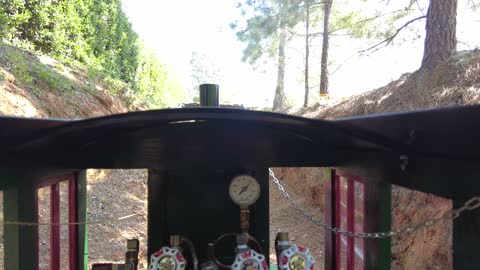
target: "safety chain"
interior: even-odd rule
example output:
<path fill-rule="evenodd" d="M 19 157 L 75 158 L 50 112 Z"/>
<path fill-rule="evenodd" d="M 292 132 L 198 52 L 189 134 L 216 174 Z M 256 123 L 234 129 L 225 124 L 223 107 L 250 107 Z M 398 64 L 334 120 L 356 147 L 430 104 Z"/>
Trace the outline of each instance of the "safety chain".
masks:
<path fill-rule="evenodd" d="M 331 232 L 348 237 L 363 238 L 369 238 L 380 239 L 393 237 L 418 231 L 424 228 L 432 226 L 442 221 L 453 220 L 459 217 L 463 212 L 475 210 L 480 207 L 480 196 L 473 197 L 469 200 L 460 208 L 447 211 L 440 216 L 419 224 L 386 232 L 378 232 L 368 233 L 362 232 L 356 233 L 351 231 L 341 230 L 340 228 L 336 228 L 324 223 L 316 218 L 296 202 L 285 189 L 278 178 L 274 174 L 273 170 L 269 169 L 269 173 L 277 187 L 283 195 L 297 211 L 309 220 L 324 229 Z"/>

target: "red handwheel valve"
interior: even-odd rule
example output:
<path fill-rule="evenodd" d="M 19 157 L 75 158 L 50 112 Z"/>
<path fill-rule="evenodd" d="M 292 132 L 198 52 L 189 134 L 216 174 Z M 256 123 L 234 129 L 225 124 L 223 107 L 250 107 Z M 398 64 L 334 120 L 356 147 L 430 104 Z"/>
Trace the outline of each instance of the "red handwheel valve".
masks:
<path fill-rule="evenodd" d="M 313 270 L 315 261 L 308 248 L 303 247 L 295 244 L 291 245 L 289 244 L 288 233 L 284 232 L 279 232 L 275 240 L 275 248 L 277 255 L 277 261 L 279 270 Z"/>

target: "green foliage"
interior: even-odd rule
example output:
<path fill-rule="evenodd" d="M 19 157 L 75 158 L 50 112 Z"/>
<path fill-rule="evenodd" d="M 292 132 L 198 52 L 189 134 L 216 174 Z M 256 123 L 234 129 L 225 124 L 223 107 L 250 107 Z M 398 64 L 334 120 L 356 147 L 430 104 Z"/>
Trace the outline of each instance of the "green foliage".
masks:
<path fill-rule="evenodd" d="M 471 10 L 476 11 L 480 8 L 480 1 L 474 0 L 470 0 L 469 3 Z"/>
<path fill-rule="evenodd" d="M 373 14 L 360 16 L 361 11 L 356 11 L 356 18 L 352 21 L 351 25 L 344 29 L 355 38 L 366 38 L 375 41 L 375 40 L 384 42 L 384 47 L 398 40 L 401 42 L 411 39 L 418 38 L 418 34 L 411 35 L 408 38 L 397 36 L 399 32 L 405 30 L 403 28 L 413 30 L 405 24 L 415 18 L 419 18 L 425 15 L 428 4 L 429 1 L 408 1 L 403 4 L 393 5 L 395 7 L 389 7 L 388 2 L 384 9 L 376 9 Z M 372 47 L 377 50 L 377 46 Z"/>
<path fill-rule="evenodd" d="M 36 65 L 33 67 L 33 71 L 36 76 L 34 76 L 42 82 L 47 84 L 47 86 L 51 89 L 59 90 L 65 93 L 71 93 L 74 88 L 72 81 L 68 79 L 64 76 L 58 73 L 49 67 L 44 65 Z"/>
<path fill-rule="evenodd" d="M 5 13 L 5 11 L 3 5 L 0 5 L 0 41 L 6 35 L 7 31 L 7 16 Z"/>
<path fill-rule="evenodd" d="M 223 80 L 223 69 L 217 65 L 215 63 L 209 56 L 203 53 L 197 52 L 195 51 L 191 53 L 190 63 L 192 79 L 192 89 L 195 89 L 197 91 L 192 91 L 193 93 L 198 95 L 198 85 L 205 83 L 214 83 L 224 85 Z"/>
<path fill-rule="evenodd" d="M 332 32 L 343 30 L 347 33 L 354 38 L 360 38 L 365 37 L 370 38 L 374 32 L 373 30 L 374 26 L 372 21 L 366 20 L 358 13 L 353 11 L 346 14 L 334 14 L 330 23 L 330 28 Z"/>
<path fill-rule="evenodd" d="M 158 106 L 165 107 L 180 103 L 185 98 L 185 94 L 179 82 L 170 76 L 169 75 L 169 71 L 165 66 L 160 63 L 153 53 L 147 50 L 142 50 L 142 54 L 140 55 L 140 59 L 134 82 L 134 87 L 141 98 L 146 101 L 147 105 L 151 108 Z"/>
<path fill-rule="evenodd" d="M 67 93 L 71 92 L 74 89 L 72 81 L 67 78 L 50 67 L 43 64 L 34 56 L 27 52 L 7 46 L 2 46 L 1 48 L 5 54 L 4 58 L 7 59 L 11 68 L 11 72 L 19 82 L 29 86 L 34 90 L 37 89 L 37 85 L 43 84 L 50 88 Z"/>
<path fill-rule="evenodd" d="M 5 50 L 5 57 L 11 64 L 11 71 L 14 76 L 20 81 L 27 84 L 32 84 L 34 79 L 32 75 L 31 61 L 28 61 L 28 59 L 23 52 L 15 50 Z"/>
<path fill-rule="evenodd" d="M 17 46 L 38 51 L 55 57 L 67 63 L 85 66 L 88 71 L 89 90 L 95 90 L 96 80 L 101 76 L 115 94 L 121 89 L 132 88 L 134 92 L 149 99 L 151 106 L 161 107 L 171 103 L 178 98 L 171 93 L 173 84 L 164 67 L 155 59 L 145 59 L 138 37 L 126 15 L 122 10 L 121 0 L 58 0 L 54 1 L 36 0 L 0 0 L 0 38 L 4 37 Z M 54 77 L 46 70 L 34 70 L 20 60 L 17 64 L 16 73 L 21 74 L 23 82 L 33 82 L 33 75 L 39 76 L 41 80 L 47 82 L 51 87 L 60 88 L 66 90 L 71 88 L 58 78 Z M 120 80 L 129 87 L 119 85 Z M 180 87 L 174 90 L 181 92 Z M 169 101 L 161 100 L 166 97 Z"/>
<path fill-rule="evenodd" d="M 236 6 L 241 9 L 244 16 L 246 26 L 240 30 L 237 22 L 232 23 L 231 27 L 237 31 L 236 35 L 239 40 L 246 44 L 243 54 L 243 60 L 253 64 L 265 54 L 271 57 L 275 55 L 279 36 L 282 29 L 292 29 L 303 17 L 303 12 L 299 6 L 304 2 L 297 0 L 266 0 L 258 1 L 248 0 L 244 3 L 240 3 Z"/>

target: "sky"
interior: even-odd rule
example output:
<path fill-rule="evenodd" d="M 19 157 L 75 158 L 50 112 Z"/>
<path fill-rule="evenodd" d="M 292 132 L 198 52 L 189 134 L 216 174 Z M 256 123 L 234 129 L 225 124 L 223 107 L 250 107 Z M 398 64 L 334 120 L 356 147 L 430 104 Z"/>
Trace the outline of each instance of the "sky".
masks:
<path fill-rule="evenodd" d="M 233 30 L 229 26 L 231 22 L 242 18 L 239 11 L 235 6 L 235 1 L 225 0 L 190 0 L 176 1 L 154 0 L 123 0 L 123 7 L 135 30 L 145 42 L 146 46 L 155 52 L 159 59 L 170 67 L 172 76 L 176 77 L 185 88 L 192 88 L 190 60 L 192 52 L 196 51 L 205 55 L 214 65 L 222 70 L 223 77 L 220 87 L 221 103 L 240 104 L 250 107 L 271 107 L 276 83 L 276 67 L 274 62 L 256 67 L 241 61 L 244 44 L 238 41 Z M 405 37 L 406 42 L 398 42 L 371 55 L 361 55 L 356 52 L 365 47 L 368 41 L 340 37 L 332 39 L 330 47 L 330 58 L 335 62 L 331 65 L 330 94 L 336 97 L 345 97 L 374 89 L 398 78 L 401 74 L 414 71 L 419 67 L 423 50 L 424 21 L 420 21 L 412 27 L 419 36 L 414 40 Z M 299 57 L 301 44 L 291 43 L 287 49 L 286 93 L 292 106 L 301 106 L 304 92 L 302 74 L 303 56 Z M 480 37 L 476 32 L 480 24 L 474 12 L 466 12 L 465 1 L 460 1 L 459 8 L 457 37 L 461 42 L 458 49 L 476 48 L 480 43 Z M 321 40 L 313 40 L 312 51 L 318 51 L 315 46 L 321 46 Z M 313 64 L 310 72 L 317 72 L 318 67 Z M 334 73 L 332 72 L 340 65 L 340 69 Z M 185 103 L 192 102 L 187 99 Z"/>

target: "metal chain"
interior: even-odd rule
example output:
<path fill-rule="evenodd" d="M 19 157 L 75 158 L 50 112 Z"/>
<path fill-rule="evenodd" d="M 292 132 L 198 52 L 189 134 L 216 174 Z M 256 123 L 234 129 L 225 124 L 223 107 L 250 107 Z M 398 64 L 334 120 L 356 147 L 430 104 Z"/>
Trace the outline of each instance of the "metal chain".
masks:
<path fill-rule="evenodd" d="M 452 209 L 444 213 L 440 216 L 418 224 L 407 227 L 405 227 L 395 230 L 383 232 L 375 232 L 371 233 L 361 232 L 356 233 L 351 231 L 341 230 L 340 228 L 336 228 L 324 223 L 316 218 L 296 202 L 285 189 L 278 178 L 274 174 L 273 170 L 269 169 L 269 173 L 277 187 L 283 195 L 297 211 L 309 220 L 324 229 L 331 232 L 348 237 L 363 238 L 371 238 L 380 239 L 393 237 L 414 232 L 424 228 L 432 226 L 442 221 L 457 219 L 464 211 L 471 211 L 480 208 L 480 196 L 476 196 L 465 202 L 463 206 L 457 209 Z"/>

